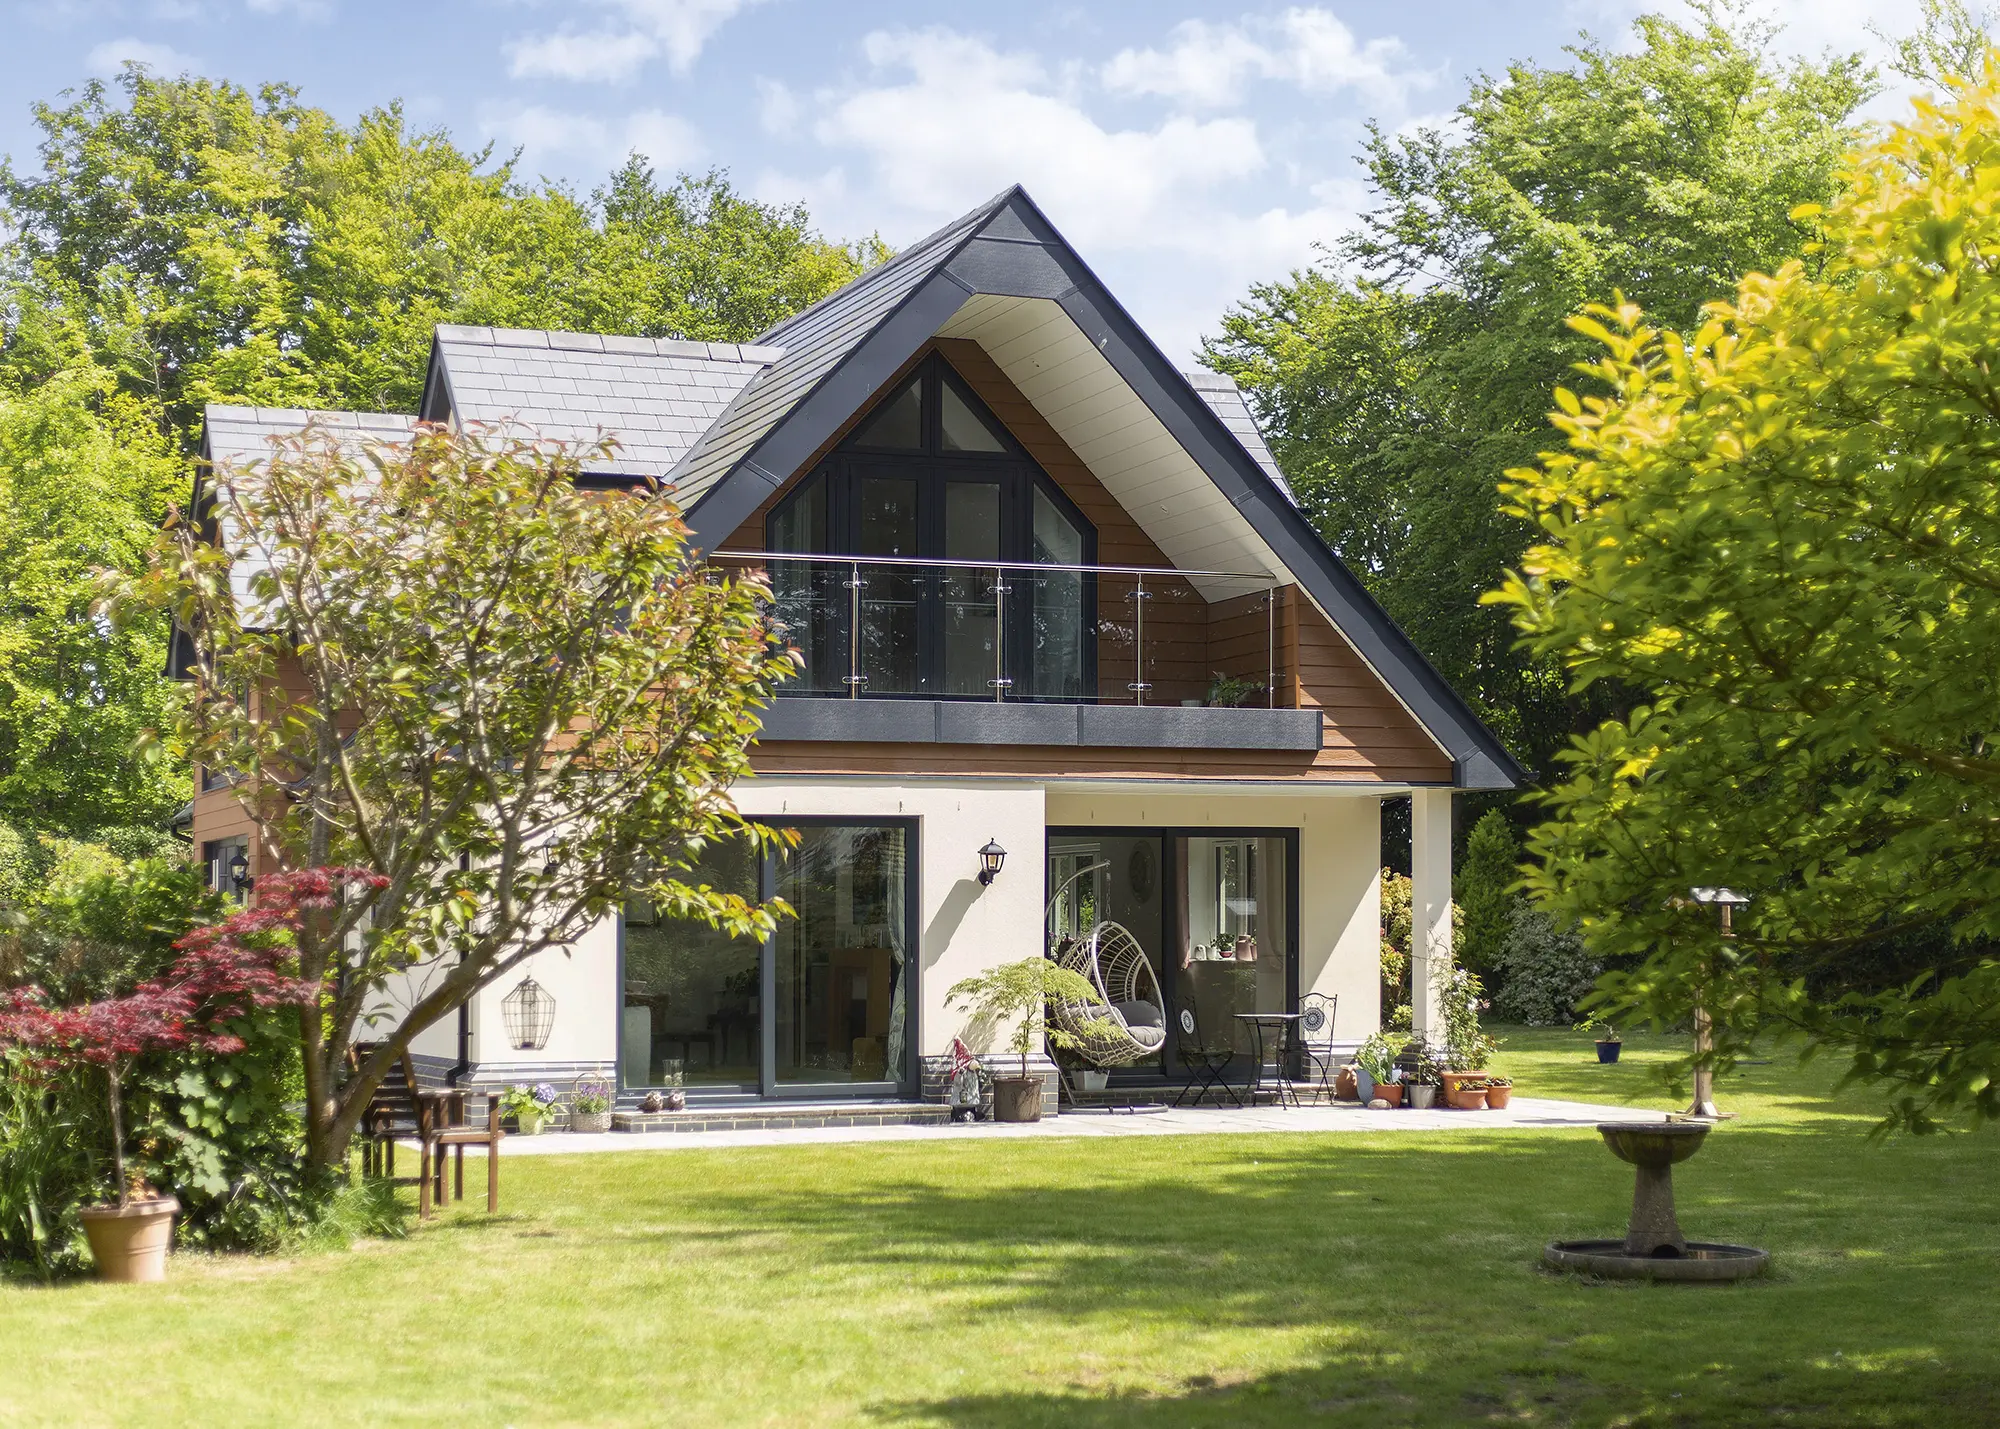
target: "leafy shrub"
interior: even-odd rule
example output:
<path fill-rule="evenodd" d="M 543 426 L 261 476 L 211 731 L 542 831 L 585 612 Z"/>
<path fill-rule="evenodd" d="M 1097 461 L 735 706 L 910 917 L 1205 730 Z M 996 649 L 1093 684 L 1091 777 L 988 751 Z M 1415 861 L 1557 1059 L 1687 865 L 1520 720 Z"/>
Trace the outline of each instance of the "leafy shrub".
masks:
<path fill-rule="evenodd" d="M 1601 969 L 1573 928 L 1561 928 L 1549 915 L 1524 903 L 1515 909 L 1499 964 L 1502 986 L 1494 1001 L 1502 1017 L 1532 1026 L 1567 1026 L 1575 1020 L 1575 1003 L 1593 988 Z"/>
<path fill-rule="evenodd" d="M 1483 982 L 1470 968 L 1454 964 L 1445 980 L 1439 998 L 1444 1054 L 1452 1070 L 1478 1070 L 1484 1067 L 1499 1044 L 1481 1030 L 1479 1017 L 1486 1008 Z"/>
<path fill-rule="evenodd" d="M 1487 812 L 1471 830 L 1453 894 L 1462 921 L 1457 958 L 1477 973 L 1487 977 L 1497 967 L 1510 929 L 1511 916 L 1520 899 L 1510 890 L 1518 880 L 1519 847 L 1513 828 L 1504 814 L 1498 809 Z"/>
<path fill-rule="evenodd" d="M 1380 956 L 1381 1004 L 1385 1026 L 1408 1032 L 1411 1022 L 1410 948 L 1414 923 L 1412 880 L 1385 867 L 1380 874 Z M 1454 960 L 1458 957 L 1463 941 L 1463 914 L 1455 902 L 1452 909 L 1452 936 Z"/>
<path fill-rule="evenodd" d="M 43 1277 L 80 1268 L 85 1261 L 77 1208 L 95 1198 L 103 1177 L 95 1149 L 106 1144 L 102 1098 L 78 1077 L 49 1075 L 19 1051 L 0 1047 L 0 1261 L 30 1264 Z"/>

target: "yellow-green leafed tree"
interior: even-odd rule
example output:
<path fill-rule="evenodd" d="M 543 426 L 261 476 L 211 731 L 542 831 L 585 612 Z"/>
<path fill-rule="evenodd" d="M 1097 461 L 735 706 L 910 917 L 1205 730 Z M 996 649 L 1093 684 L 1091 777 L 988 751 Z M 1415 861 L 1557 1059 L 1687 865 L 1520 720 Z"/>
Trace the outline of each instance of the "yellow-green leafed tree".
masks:
<path fill-rule="evenodd" d="M 1589 371 L 1611 388 L 1608 399 L 1556 394 L 1569 449 L 1510 475 L 1509 495 L 1541 537 L 1493 600 L 1509 605 L 1530 648 L 1562 660 L 1577 687 L 1613 680 L 1654 696 L 1575 741 L 1531 847 L 1534 892 L 1557 912 L 1578 916 L 1597 953 L 1638 964 L 1604 980 L 1610 1007 L 1679 1022 L 1698 992 L 1722 1020 L 1718 1057 L 1725 1062 L 1756 1033 L 1782 1026 L 1852 1055 L 1856 1075 L 1892 1084 L 1897 1120 L 1919 1129 L 1947 1116 L 2000 1117 L 2000 682 L 2000 55 L 1988 55 L 1978 77 L 1952 84 L 1848 162 L 1840 198 L 1798 215 L 1822 226 L 1812 258 L 1750 277 L 1690 335 L 1657 330 L 1631 305 L 1599 310 L 1575 324 L 1603 345 Z M 1724 884 L 1755 895 L 1730 944 L 1688 890 Z"/>

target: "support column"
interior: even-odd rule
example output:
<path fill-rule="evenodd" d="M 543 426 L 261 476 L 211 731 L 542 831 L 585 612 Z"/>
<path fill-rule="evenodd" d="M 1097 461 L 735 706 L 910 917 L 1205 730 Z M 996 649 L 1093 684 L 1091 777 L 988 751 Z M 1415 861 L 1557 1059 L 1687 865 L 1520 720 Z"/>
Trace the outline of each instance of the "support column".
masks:
<path fill-rule="evenodd" d="M 1411 974 L 1413 1029 L 1421 1037 L 1434 1038 L 1442 1035 L 1438 1002 L 1451 962 L 1452 790 L 1419 788 L 1412 792 L 1412 963 Z"/>

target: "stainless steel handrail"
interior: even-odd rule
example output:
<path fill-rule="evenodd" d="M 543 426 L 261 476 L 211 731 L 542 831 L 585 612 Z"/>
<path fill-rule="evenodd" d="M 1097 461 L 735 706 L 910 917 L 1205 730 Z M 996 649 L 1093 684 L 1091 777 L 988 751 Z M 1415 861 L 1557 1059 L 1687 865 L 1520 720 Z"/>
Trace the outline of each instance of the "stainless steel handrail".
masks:
<path fill-rule="evenodd" d="M 1273 587 L 1286 583 L 1269 573 L 1110 565 L 1101 565 L 887 556 L 721 550 L 708 553 L 707 558 L 755 562 L 779 560 L 849 565 L 856 563 L 987 570 L 1002 569 L 1041 572 L 1228 579 L 1252 581 Z"/>

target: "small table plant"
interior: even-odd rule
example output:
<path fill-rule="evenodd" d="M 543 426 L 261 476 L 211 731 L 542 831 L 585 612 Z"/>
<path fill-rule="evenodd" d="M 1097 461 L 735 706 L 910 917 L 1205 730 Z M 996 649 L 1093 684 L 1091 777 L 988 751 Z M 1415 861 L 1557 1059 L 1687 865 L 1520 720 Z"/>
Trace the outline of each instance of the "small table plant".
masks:
<path fill-rule="evenodd" d="M 572 1090 L 569 1118 L 569 1127 L 572 1132 L 593 1133 L 608 1132 L 611 1128 L 612 1097 L 610 1084 L 602 1079 L 585 1078 L 576 1082 Z"/>
<path fill-rule="evenodd" d="M 521 1135 L 539 1135 L 558 1109 L 560 1097 L 554 1086 L 548 1083 L 539 1083 L 532 1087 L 510 1086 L 500 1099 L 503 1114 L 514 1118 Z"/>

